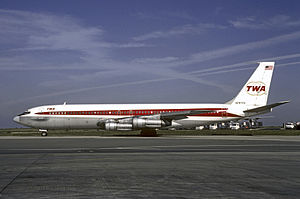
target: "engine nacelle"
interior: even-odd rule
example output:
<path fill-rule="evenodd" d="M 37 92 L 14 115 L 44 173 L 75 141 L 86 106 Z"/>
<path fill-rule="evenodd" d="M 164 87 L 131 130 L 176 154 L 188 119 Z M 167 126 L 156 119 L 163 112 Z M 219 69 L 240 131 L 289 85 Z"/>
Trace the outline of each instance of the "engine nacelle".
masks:
<path fill-rule="evenodd" d="M 167 126 L 168 125 L 170 125 L 162 120 L 157 119 L 141 118 L 125 118 L 127 119 L 115 120 L 99 121 L 97 124 L 98 127 L 109 131 L 127 131 L 140 129 L 151 128 L 159 128 Z"/>
<path fill-rule="evenodd" d="M 134 129 L 149 128 L 160 128 L 166 126 L 165 122 L 162 120 L 145 119 L 139 118 L 133 118 L 132 123 Z"/>
<path fill-rule="evenodd" d="M 123 124 L 112 122 L 106 122 L 105 125 L 105 130 L 113 131 L 118 130 L 128 131 L 132 130 L 132 124 Z"/>

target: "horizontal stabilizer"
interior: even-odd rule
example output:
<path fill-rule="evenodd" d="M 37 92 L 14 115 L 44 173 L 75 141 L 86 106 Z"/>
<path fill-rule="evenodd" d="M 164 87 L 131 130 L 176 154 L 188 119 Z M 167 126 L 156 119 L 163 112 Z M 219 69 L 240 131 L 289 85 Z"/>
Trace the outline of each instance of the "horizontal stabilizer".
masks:
<path fill-rule="evenodd" d="M 291 101 L 282 101 L 280 102 L 267 105 L 252 109 L 246 110 L 243 112 L 247 113 L 262 112 L 269 111 L 273 108 L 283 104 L 289 103 Z"/>

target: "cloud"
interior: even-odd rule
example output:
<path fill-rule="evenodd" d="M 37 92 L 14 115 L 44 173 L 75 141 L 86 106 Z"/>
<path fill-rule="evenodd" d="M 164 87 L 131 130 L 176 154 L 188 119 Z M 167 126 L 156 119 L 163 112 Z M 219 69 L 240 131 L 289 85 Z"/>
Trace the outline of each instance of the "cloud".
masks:
<path fill-rule="evenodd" d="M 284 67 L 294 65 L 299 65 L 300 67 L 300 62 L 289 62 L 291 63 L 280 64 L 276 66 L 279 67 Z"/>
<path fill-rule="evenodd" d="M 269 28 L 276 29 L 291 28 L 300 26 L 300 19 L 293 19 L 289 16 L 285 15 L 276 15 L 272 17 L 265 20 L 260 20 L 256 17 L 253 16 L 249 17 L 240 18 L 235 20 L 230 20 L 229 22 L 232 26 L 236 28 L 247 29 L 271 29 Z"/>
<path fill-rule="evenodd" d="M 151 39 L 166 38 L 183 35 L 188 34 L 200 34 L 210 29 L 225 29 L 225 26 L 207 23 L 200 23 L 195 25 L 189 24 L 185 25 L 172 28 L 173 29 L 162 31 L 156 31 L 145 34 L 138 36 L 134 37 L 133 40 L 138 41 L 143 41 Z"/>
<path fill-rule="evenodd" d="M 219 72 L 217 71 L 223 72 L 224 70 L 230 72 L 232 68 L 239 68 L 245 66 L 253 65 L 256 63 L 264 61 L 277 61 L 295 58 L 299 58 L 300 57 L 300 53 L 298 53 L 294 54 L 287 55 L 272 57 L 259 59 L 248 61 L 238 63 L 227 65 L 220 66 L 216 67 L 207 68 L 207 69 L 196 70 L 189 72 L 188 73 L 188 74 L 192 74 L 196 75 L 196 74 L 200 73 L 201 76 L 209 73 L 210 74 L 217 74 L 213 72 L 215 71 Z M 289 62 L 285 64 L 276 64 L 276 67 L 279 67 L 287 65 L 288 66 L 293 65 L 299 63 L 297 62 Z M 232 70 L 237 70 L 238 72 L 238 69 L 234 69 Z"/>
<path fill-rule="evenodd" d="M 202 80 L 198 78 L 180 74 L 180 73 L 162 66 L 159 70 L 153 70 L 152 65 L 167 63 L 177 61 L 176 57 L 155 58 L 137 59 L 130 62 L 120 62 L 115 60 L 111 48 L 145 47 L 146 45 L 135 41 L 123 44 L 118 44 L 105 41 L 104 37 L 105 31 L 100 27 L 92 27 L 84 25 L 82 22 L 69 16 L 58 16 L 47 14 L 8 10 L 0 10 L 0 14 L 2 21 L 0 21 L 0 26 L 5 25 L 9 28 L 2 30 L 3 34 L 8 35 L 13 32 L 18 37 L 24 38 L 24 41 L 19 43 L 20 47 L 10 49 L 5 51 L 10 54 L 10 59 L 6 59 L 6 62 L 0 64 L 0 70 L 17 70 L 21 71 L 38 69 L 41 70 L 79 70 L 94 69 L 94 72 L 77 75 L 66 74 L 63 79 L 56 78 L 39 82 L 38 86 L 52 86 L 54 90 L 61 84 L 66 86 L 71 84 L 73 85 L 83 81 L 90 82 L 109 73 L 111 77 L 115 77 L 119 74 L 126 74 L 149 73 L 157 76 L 174 77 L 200 83 L 219 86 L 211 82 Z M 173 30 L 168 34 L 184 34 L 190 32 L 196 32 L 202 29 L 213 28 L 214 26 L 210 24 L 202 24 L 195 27 L 188 25 Z M 10 29 L 10 33 L 6 32 Z M 102 70 L 110 70 L 104 72 Z M 39 57 L 34 56 L 35 54 Z"/>
<path fill-rule="evenodd" d="M 104 30 L 99 27 L 90 27 L 83 25 L 80 21 L 69 16 L 58 16 L 50 14 L 34 13 L 25 11 L 9 10 L 0 10 L 0 27 L 5 27 L 0 29 L 0 34 L 6 36 L 4 37 L 12 43 L 7 44 L 3 54 L 5 53 L 5 57 L 9 57 L 12 58 L 5 63 L 0 63 L 0 68 L 6 69 L 10 67 L 14 69 L 19 68 L 24 71 L 28 67 L 37 66 L 43 70 L 44 68 L 59 67 L 68 67 L 79 64 L 86 65 L 86 60 L 88 57 L 92 57 L 96 60 L 103 60 L 109 56 L 109 50 L 105 47 L 106 43 L 103 38 Z M 22 38 L 22 41 L 18 40 L 15 42 L 14 38 Z M 90 65 L 97 64 L 95 62 L 88 64 Z M 22 61 L 22 65 L 18 64 Z"/>
<path fill-rule="evenodd" d="M 0 70 L 7 71 L 12 70 L 16 71 L 37 70 L 69 70 L 73 69 L 77 70 L 86 69 L 111 69 L 118 68 L 117 63 L 111 59 L 112 56 L 111 51 L 114 49 L 152 47 L 152 45 L 135 42 L 114 43 L 105 41 L 104 35 L 107 33 L 103 28 L 84 25 L 82 21 L 72 17 L 63 15 L 53 15 L 49 13 L 35 13 L 26 11 L 10 10 L 6 10 L 0 9 L 0 53 Z"/>
<path fill-rule="evenodd" d="M 84 25 L 84 23 L 77 19 L 69 16 L 63 15 L 59 16 L 50 14 L 27 12 L 29 11 L 7 10 L 0 9 L 0 27 L 1 25 L 0 33 L 10 37 L 15 36 L 23 36 L 26 42 L 22 44 L 28 47 L 19 50 L 43 50 L 41 49 L 58 50 L 62 49 L 69 50 L 76 50 L 85 51 L 89 48 L 106 48 L 115 47 L 119 48 L 132 47 L 144 47 L 149 45 L 134 42 L 121 44 L 106 42 L 104 40 L 105 29 L 104 31 L 102 27 L 93 27 Z"/>
<path fill-rule="evenodd" d="M 164 15 L 168 17 L 176 18 L 179 19 L 183 19 L 191 21 L 196 21 L 197 19 L 198 18 L 194 17 L 188 13 L 184 11 L 166 11 L 162 13 Z"/>
<path fill-rule="evenodd" d="M 231 55 L 240 53 L 245 51 L 262 48 L 300 38 L 300 32 L 296 32 L 287 34 L 259 41 L 247 43 L 209 51 L 195 53 L 185 58 L 173 57 L 147 58 L 134 59 L 134 60 L 128 63 L 124 62 L 117 62 L 113 60 L 99 59 L 98 55 L 98 51 L 91 50 L 86 50 L 86 55 L 81 57 L 81 60 L 88 64 L 88 66 L 82 67 L 77 63 L 67 65 L 62 68 L 75 69 L 93 69 L 98 70 L 105 69 L 109 69 L 112 77 L 116 74 L 124 74 L 140 72 L 149 73 L 167 78 L 176 79 L 182 79 L 212 86 L 217 87 L 222 89 L 223 85 L 219 85 L 212 82 L 202 80 L 202 79 L 189 73 L 183 74 L 172 69 L 177 66 L 184 66 L 209 60 Z M 73 76 L 69 76 L 59 82 L 61 83 L 72 82 L 76 81 L 77 82 L 91 80 L 97 78 L 99 78 L 108 72 L 94 72 L 89 74 Z M 52 80 L 49 82 L 44 82 L 39 85 L 58 85 L 59 81 L 53 82 Z M 206 69 L 198 71 L 199 72 L 209 71 L 213 69 Z M 72 49 L 77 48 L 76 44 Z M 83 53 L 86 48 L 82 48 Z M 157 68 L 159 70 L 153 70 L 153 68 Z M 42 44 L 45 42 L 37 42 Z M 59 49 L 62 47 L 54 47 Z M 43 69 L 47 69 L 47 67 L 43 67 Z M 104 41 L 100 44 L 106 43 Z M 102 66 L 98 64 L 100 62 Z M 86 35 L 90 34 L 82 34 Z"/>
<path fill-rule="evenodd" d="M 201 52 L 192 54 L 189 58 L 181 62 L 182 63 L 178 62 L 177 65 L 184 65 L 196 63 L 206 61 L 231 55 L 240 53 L 251 50 L 265 48 L 271 46 L 276 45 L 290 41 L 292 41 L 300 38 L 300 31 L 298 31 L 291 33 L 278 36 L 277 36 L 263 40 L 241 44 L 223 48 L 210 51 Z"/>
<path fill-rule="evenodd" d="M 132 61 L 134 63 L 144 63 L 148 64 L 161 63 L 168 63 L 176 61 L 180 60 L 179 59 L 178 57 L 164 57 L 160 58 L 137 58 Z"/>
<path fill-rule="evenodd" d="M 207 61 L 224 57 L 242 53 L 248 51 L 252 50 L 265 48 L 283 43 L 300 39 L 300 31 L 296 31 L 291 33 L 273 37 L 267 39 L 251 42 L 236 45 L 218 49 L 207 51 L 202 52 L 194 53 L 185 58 L 178 58 L 175 60 L 169 60 L 169 62 L 160 63 L 156 63 L 160 66 L 171 68 L 199 63 Z M 147 64 L 147 60 L 146 58 L 142 60 L 146 64 Z M 291 56 L 293 56 L 298 57 L 298 53 Z M 151 64 L 152 59 L 150 59 L 148 64 Z M 162 60 L 165 58 L 159 58 Z M 262 60 L 257 60 L 260 61 Z M 206 69 L 209 70 L 211 69 Z"/>
<path fill-rule="evenodd" d="M 265 40 L 247 43 L 209 51 L 195 53 L 185 58 L 175 57 L 171 56 L 155 58 L 136 58 L 128 62 L 119 62 L 114 59 L 108 48 L 115 47 L 144 46 L 136 42 L 125 44 L 116 44 L 104 41 L 105 30 L 98 27 L 87 27 L 71 17 L 63 17 L 19 11 L 1 12 L 7 19 L 5 22 L 12 30 L 15 24 L 29 24 L 27 25 L 21 25 L 21 29 L 28 29 L 27 34 L 28 39 L 22 48 L 13 49 L 12 51 L 16 52 L 25 53 L 20 56 L 12 56 L 11 59 L 6 59 L 5 65 L 0 64 L 0 70 L 34 70 L 38 69 L 43 70 L 83 70 L 90 69 L 96 71 L 78 75 L 68 75 L 62 80 L 43 81 L 38 85 L 45 86 L 56 86 L 60 83 L 64 84 L 99 79 L 107 74 L 112 77 L 121 74 L 149 73 L 160 77 L 182 79 L 212 86 L 217 87 L 222 89 L 223 85 L 219 85 L 202 79 L 189 73 L 183 74 L 172 69 L 177 66 L 184 66 L 235 54 L 254 49 L 261 48 L 300 38 L 300 32 L 296 32 L 271 38 Z M 175 28 L 171 30 L 156 35 L 155 37 L 163 37 L 167 35 L 187 34 L 198 33 L 204 30 L 212 28 L 224 28 L 211 24 L 198 24 L 197 26 L 187 25 Z M 53 51 L 55 60 L 45 64 L 42 59 L 38 59 L 26 56 L 27 51 L 44 51 L 42 50 Z M 58 55 L 65 51 L 71 51 L 75 53 L 76 61 L 66 61 L 65 55 L 61 61 L 57 60 Z M 138 38 L 142 40 L 151 38 L 151 33 L 150 35 Z M 11 65 L 5 66 L 11 63 L 16 63 Z M 47 52 L 47 56 L 51 55 Z M 69 57 L 71 52 L 68 52 Z"/>
<path fill-rule="evenodd" d="M 72 89 L 56 92 L 46 94 L 42 95 L 34 96 L 27 98 L 23 98 L 20 100 L 15 100 L 4 103 L 2 104 L 13 104 L 31 100 L 35 99 L 44 98 L 69 94 L 85 92 L 93 90 L 108 88 L 120 87 L 134 85 L 146 84 L 155 82 L 168 81 L 173 80 L 178 78 L 175 77 L 163 77 L 165 78 L 160 78 L 147 80 L 143 80 L 130 82 L 126 82 L 99 86 L 82 88 L 76 89 Z M 243 67 L 245 68 L 229 69 L 224 70 L 220 71 L 218 71 L 206 72 L 208 73 L 197 75 L 202 77 L 205 76 L 211 75 L 220 74 L 231 72 L 235 72 L 239 71 L 248 70 L 254 69 L 256 67 Z M 276 67 L 285 67 L 300 64 L 300 62 L 291 62 L 289 63 L 288 63 L 276 65 Z M 236 67 L 240 67 L 246 65 L 244 62 L 241 63 L 233 64 Z M 218 66 L 220 67 L 215 67 L 218 68 L 229 68 L 226 66 Z M 256 61 L 248 61 L 247 63 L 253 63 Z M 192 74 L 193 72 L 189 72 L 191 73 L 184 73 L 187 74 Z M 198 71 L 193 71 L 195 72 L 193 73 L 198 73 Z M 224 88 L 228 88 L 225 85 Z"/>
<path fill-rule="evenodd" d="M 191 71 L 192 72 L 181 73 L 181 76 L 184 77 L 187 75 L 187 77 L 205 77 L 211 75 L 222 74 L 232 72 L 237 72 L 239 71 L 255 69 L 256 65 L 253 65 L 259 61 L 269 60 L 276 61 L 294 58 L 300 57 L 300 54 L 291 54 L 289 55 L 280 56 L 274 57 L 265 58 L 258 60 L 254 60 L 227 65 L 219 66 L 206 69 Z M 70 89 L 62 91 L 50 93 L 34 96 L 27 98 L 22 98 L 22 100 L 16 100 L 7 102 L 2 104 L 13 104 L 25 101 L 29 101 L 35 99 L 44 98 L 69 94 L 85 92 L 93 90 L 108 88 L 121 87 L 126 86 L 146 84 L 155 82 L 168 81 L 178 79 L 180 79 L 176 76 L 169 77 L 164 77 L 145 80 L 118 83 L 106 85 L 85 87 L 85 88 Z M 300 65 L 300 62 L 287 62 L 289 63 L 277 64 L 276 63 L 275 67 L 286 67 L 296 65 Z M 221 87 L 228 90 L 228 86 L 214 83 L 210 82 L 206 82 L 207 85 L 218 87 L 223 86 Z M 201 80 L 200 83 L 204 83 L 202 82 L 207 80 Z M 251 65 L 251 67 L 243 67 Z M 85 78 L 89 78 L 87 75 Z M 96 74 L 96 76 L 98 75 L 100 74 Z M 195 80 L 198 81 L 199 79 Z M 73 77 L 76 78 L 78 77 Z"/>
<path fill-rule="evenodd" d="M 159 20 L 172 20 L 176 19 L 177 20 L 181 20 L 196 21 L 197 19 L 197 18 L 191 15 L 187 12 L 183 11 L 160 11 L 162 12 L 154 13 L 156 14 L 143 12 L 138 12 L 134 14 L 134 17 L 137 17 L 141 19 Z"/>
<path fill-rule="evenodd" d="M 247 51 L 267 47 L 300 38 L 300 32 L 296 32 L 258 41 L 245 43 L 224 48 L 201 52 L 194 53 L 186 57 L 176 57 L 172 56 L 145 58 L 133 58 L 127 61 L 118 61 L 116 56 L 111 50 L 118 48 L 140 47 L 147 46 L 139 42 L 153 38 L 158 38 L 188 34 L 197 34 L 209 29 L 221 29 L 225 27 L 211 24 L 186 25 L 174 28 L 168 31 L 141 36 L 133 42 L 118 43 L 106 42 L 105 37 L 106 31 L 100 27 L 94 27 L 85 25 L 80 21 L 67 16 L 54 16 L 50 14 L 41 14 L 19 11 L 6 11 L 0 10 L 0 26 L 4 25 L 9 28 L 4 30 L 0 29 L 0 34 L 4 34 L 9 37 L 15 35 L 24 39 L 24 42 L 18 42 L 16 47 L 3 50 L 10 56 L 0 57 L 4 62 L 0 63 L 0 70 L 73 70 L 82 70 L 85 72 L 72 74 L 66 73 L 59 78 L 60 77 L 53 77 L 38 83 L 37 86 L 50 87 L 60 92 L 55 92 L 44 95 L 38 95 L 31 98 L 49 96 L 66 95 L 68 94 L 104 88 L 117 87 L 177 79 L 181 79 L 215 87 L 224 90 L 228 90 L 227 85 L 221 85 L 213 81 L 201 78 L 198 73 L 201 71 L 208 75 L 210 71 L 216 73 L 211 69 L 205 69 L 184 73 L 175 70 L 177 66 L 185 66 L 192 64 L 227 56 L 241 53 Z M 139 76 L 137 74 L 150 74 L 152 79 L 129 82 L 119 77 Z M 103 77 L 108 77 L 112 80 L 111 84 L 105 85 L 99 83 Z M 64 88 L 70 88 L 76 86 L 80 89 L 70 89 L 64 90 L 59 86 L 64 84 Z M 88 68 L 93 71 L 87 71 Z M 20 28 L 20 32 L 16 31 Z"/>

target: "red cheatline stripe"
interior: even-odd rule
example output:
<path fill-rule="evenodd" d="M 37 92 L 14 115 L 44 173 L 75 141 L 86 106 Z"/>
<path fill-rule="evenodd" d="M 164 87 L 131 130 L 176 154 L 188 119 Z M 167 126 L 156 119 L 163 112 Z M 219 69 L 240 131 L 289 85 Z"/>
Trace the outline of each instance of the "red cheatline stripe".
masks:
<path fill-rule="evenodd" d="M 218 111 L 220 112 L 202 113 L 204 114 L 192 115 L 195 116 L 224 117 L 238 117 L 240 116 L 234 114 L 228 113 L 226 112 L 227 108 L 198 108 L 200 109 L 194 108 L 196 109 L 149 109 L 129 110 L 102 110 L 82 111 L 58 111 L 40 112 L 35 114 L 44 115 L 118 115 L 131 116 L 144 115 L 148 115 L 157 114 L 165 112 L 175 112 L 191 110 L 206 110 Z"/>

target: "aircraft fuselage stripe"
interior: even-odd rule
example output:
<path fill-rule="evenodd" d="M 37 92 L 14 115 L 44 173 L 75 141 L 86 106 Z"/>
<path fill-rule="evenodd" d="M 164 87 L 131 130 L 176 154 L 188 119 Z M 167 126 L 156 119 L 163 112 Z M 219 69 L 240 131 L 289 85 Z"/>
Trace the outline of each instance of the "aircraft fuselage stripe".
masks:
<path fill-rule="evenodd" d="M 199 110 L 211 110 L 212 112 L 195 115 L 192 116 L 198 116 L 219 117 L 241 117 L 238 115 L 233 114 L 227 112 L 228 108 L 198 108 L 193 109 L 144 109 L 124 110 L 98 110 L 78 111 L 57 111 L 39 112 L 35 114 L 42 115 L 73 115 L 71 116 L 80 115 L 98 115 L 129 116 L 136 116 L 149 115 L 153 115 L 168 112 L 178 112 L 182 111 Z"/>

